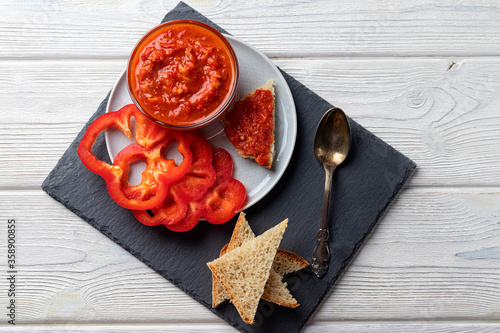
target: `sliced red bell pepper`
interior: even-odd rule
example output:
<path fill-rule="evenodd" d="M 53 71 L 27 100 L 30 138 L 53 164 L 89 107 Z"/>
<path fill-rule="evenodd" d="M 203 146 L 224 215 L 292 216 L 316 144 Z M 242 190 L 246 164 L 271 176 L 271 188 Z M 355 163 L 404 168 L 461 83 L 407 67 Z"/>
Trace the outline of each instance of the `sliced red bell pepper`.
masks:
<path fill-rule="evenodd" d="M 186 216 L 188 209 L 188 203 L 185 199 L 173 192 L 169 191 L 169 193 L 165 199 L 157 206 L 147 211 L 141 210 L 131 210 L 136 219 L 142 223 L 149 226 L 154 226 L 162 224 L 167 225 L 175 224 L 181 220 Z"/>
<path fill-rule="evenodd" d="M 111 165 L 97 158 L 93 153 L 92 148 L 99 134 L 104 131 L 113 127 L 116 127 L 122 131 L 128 138 L 132 138 L 131 119 L 135 111 L 132 109 L 136 106 L 127 105 L 118 111 L 106 113 L 100 116 L 89 125 L 78 147 L 78 154 L 82 162 L 90 171 L 99 175 L 102 177 L 110 171 Z"/>
<path fill-rule="evenodd" d="M 133 105 L 128 105 L 117 111 L 104 114 L 95 120 L 88 128 L 78 148 L 78 153 L 83 163 L 88 169 L 104 178 L 110 196 L 121 206 L 132 209 L 137 218 L 146 225 L 154 225 L 163 224 L 173 231 L 189 231 L 196 225 L 201 217 L 205 217 L 209 223 L 218 224 L 226 222 L 233 217 L 243 204 L 246 196 L 246 191 L 243 185 L 231 176 L 233 167 L 231 155 L 219 147 L 212 150 L 207 140 L 198 132 L 178 132 L 165 129 L 149 120 Z M 117 127 L 128 137 L 132 137 L 131 121 L 134 117 L 136 123 L 135 136 L 136 142 L 124 148 L 115 158 L 113 165 L 100 160 L 93 154 L 92 149 L 99 134 L 112 127 Z M 139 160 L 146 161 L 146 168 L 142 174 L 142 179 L 139 185 L 131 186 L 128 181 L 129 165 Z M 173 141 L 177 141 L 177 149 L 184 158 L 178 166 L 173 159 L 166 159 L 166 149 Z"/>
<path fill-rule="evenodd" d="M 183 219 L 177 223 L 170 225 L 165 225 L 165 227 L 172 231 L 177 232 L 186 232 L 194 228 L 198 223 L 200 219 L 203 210 L 203 206 L 200 202 L 196 201 L 188 202 L 187 207 L 188 207 L 187 212 Z"/>
<path fill-rule="evenodd" d="M 134 105 L 127 105 L 118 111 L 107 113 L 97 118 L 88 128 L 78 147 L 78 154 L 84 165 L 91 171 L 101 176 L 105 180 L 110 196 L 120 205 L 124 208 L 146 210 L 159 205 L 165 198 L 168 192 L 168 185 L 182 177 L 190 167 L 192 160 L 192 155 L 189 146 L 190 142 L 180 133 L 161 128 L 142 115 Z M 131 120 L 133 116 L 136 120 L 136 139 L 143 144 L 134 143 L 123 149 L 116 157 L 113 166 L 98 159 L 92 152 L 93 145 L 101 132 L 112 127 L 117 127 L 128 137 L 132 137 L 131 126 Z M 129 164 L 139 160 L 146 160 L 146 169 L 142 174 L 142 182 L 136 186 L 130 186 L 128 182 Z M 174 160 L 165 159 L 165 150 L 168 144 L 177 141 L 179 151 L 183 157 L 182 163 L 177 167 Z M 152 130 L 149 135 L 137 134 L 147 130 Z"/>
<path fill-rule="evenodd" d="M 243 184 L 236 179 L 232 178 L 233 162 L 229 153 L 221 148 L 213 148 L 213 164 L 217 177 L 215 182 L 205 193 L 199 200 L 188 202 L 188 211 L 185 217 L 179 222 L 175 224 L 165 226 L 170 230 L 178 232 L 185 232 L 190 230 L 195 227 L 199 220 L 203 217 L 210 223 L 215 224 L 221 224 L 230 220 L 238 211 L 242 206 L 246 197 L 246 190 Z"/>
<path fill-rule="evenodd" d="M 188 208 L 187 201 L 195 201 L 201 198 L 209 187 L 213 185 L 216 179 L 216 173 L 212 163 L 212 149 L 208 141 L 199 132 L 183 132 L 183 135 L 189 136 L 190 144 L 189 146 L 192 152 L 193 157 L 193 161 L 187 173 L 181 178 L 170 185 L 168 194 L 163 203 L 153 209 L 149 212 L 142 210 L 134 210 L 133 214 L 142 223 L 148 225 L 158 225 L 160 224 L 171 225 L 180 221 L 186 214 Z"/>
<path fill-rule="evenodd" d="M 143 115 L 134 104 L 129 104 L 117 111 L 106 113 L 100 116 L 89 125 L 78 147 L 78 154 L 83 164 L 91 171 L 102 176 L 103 173 L 107 173 L 110 167 L 108 163 L 100 160 L 93 154 L 92 149 L 99 134 L 108 129 L 116 127 L 124 133 L 128 138 L 132 138 L 132 129 L 131 122 L 134 117 L 136 123 L 135 134 L 135 138 L 138 143 L 145 148 L 149 148 L 155 145 L 163 139 L 169 131 L 156 124 Z"/>
<path fill-rule="evenodd" d="M 216 224 L 221 224 L 230 220 L 238 211 L 242 206 L 246 198 L 246 190 L 243 184 L 239 181 L 232 177 L 233 163 L 231 156 L 228 152 L 221 148 L 214 148 L 213 155 L 213 164 L 217 174 L 217 178 L 214 185 L 206 192 L 202 199 L 204 208 L 202 215 L 209 223 Z"/>
<path fill-rule="evenodd" d="M 138 144 L 148 149 L 154 146 L 163 140 L 169 131 L 163 127 L 158 125 L 145 116 L 136 108 L 136 111 L 134 112 L 135 122 L 135 139 Z"/>
<path fill-rule="evenodd" d="M 193 154 L 193 162 L 188 172 L 180 179 L 176 182 L 172 184 L 172 191 L 174 191 L 189 201 L 195 201 L 201 198 L 208 188 L 213 185 L 216 180 L 216 171 L 212 165 L 213 155 L 211 146 L 205 137 L 198 132 L 191 132 L 192 137 L 191 140 L 190 148 Z"/>
<path fill-rule="evenodd" d="M 190 149 L 189 137 L 180 132 L 170 131 L 166 137 L 158 144 L 150 149 L 145 148 L 136 143 L 131 144 L 120 151 L 115 158 L 113 164 L 113 168 L 124 171 L 118 182 L 116 178 L 106 181 L 109 194 L 117 203 L 126 208 L 134 210 L 145 210 L 153 208 L 161 204 L 168 194 L 168 189 L 170 184 L 178 180 L 185 175 L 192 163 L 192 153 Z M 130 164 L 140 160 L 146 161 L 146 168 L 142 173 L 142 179 L 139 185 L 131 186 L 128 181 L 128 173 Z M 177 166 L 175 160 L 166 158 L 166 149 L 173 141 L 177 141 L 177 149 L 183 158 L 182 162 Z"/>

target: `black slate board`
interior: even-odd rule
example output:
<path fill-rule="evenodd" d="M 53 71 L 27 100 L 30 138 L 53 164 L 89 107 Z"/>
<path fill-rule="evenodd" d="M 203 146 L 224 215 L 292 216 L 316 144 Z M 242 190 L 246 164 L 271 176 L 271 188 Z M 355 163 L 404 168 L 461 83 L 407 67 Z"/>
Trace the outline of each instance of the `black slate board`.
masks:
<path fill-rule="evenodd" d="M 147 227 L 136 221 L 131 213 L 115 204 L 107 193 L 104 180 L 85 169 L 77 155 L 77 147 L 87 126 L 82 130 L 43 183 L 42 188 L 51 196 L 205 306 L 239 330 L 245 332 L 299 332 L 320 303 L 377 222 L 382 213 L 410 175 L 416 166 L 412 161 L 351 120 L 352 140 L 352 149 L 348 158 L 335 174 L 330 219 L 332 260 L 327 275 L 321 279 L 317 279 L 308 268 L 285 278 L 291 291 L 301 305 L 295 309 L 280 307 L 261 300 L 254 325 L 247 325 L 242 322 L 234 307 L 227 302 L 216 309 L 211 309 L 211 274 L 205 263 L 217 258 L 220 250 L 229 240 L 236 218 L 223 225 L 217 226 L 201 223 L 193 230 L 187 233 L 173 233 L 163 227 Z M 314 132 L 322 115 L 331 105 L 290 76 L 283 72 L 295 99 L 298 121 L 298 129 L 296 145 L 290 165 L 279 183 L 264 199 L 246 211 L 247 217 L 255 233 L 260 234 L 288 217 L 290 221 L 280 248 L 295 251 L 309 260 L 315 241 L 320 214 L 324 183 L 324 171 L 313 155 L 312 151 Z M 192 19 L 205 22 L 222 31 L 222 29 L 181 1 L 163 20 Z M 109 162 L 104 138 L 101 134 L 94 148 L 97 157 Z M 105 112 L 109 94 L 100 105 L 89 123 Z"/>

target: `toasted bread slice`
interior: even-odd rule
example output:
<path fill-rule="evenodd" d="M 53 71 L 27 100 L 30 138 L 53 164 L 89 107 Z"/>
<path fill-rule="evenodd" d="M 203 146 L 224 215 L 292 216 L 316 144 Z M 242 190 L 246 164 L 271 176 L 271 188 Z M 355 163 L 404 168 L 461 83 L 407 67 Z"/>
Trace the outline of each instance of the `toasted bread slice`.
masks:
<path fill-rule="evenodd" d="M 245 213 L 241 211 L 239 216 L 234 229 L 232 235 L 230 242 L 223 247 L 220 252 L 220 256 L 224 255 L 228 251 L 230 251 L 240 246 L 247 241 L 255 238 L 255 235 L 249 225 L 245 217 Z M 229 300 L 229 295 L 225 291 L 221 284 L 213 274 L 212 279 L 212 307 L 216 307 L 220 304 L 226 300 Z"/>
<path fill-rule="evenodd" d="M 251 239 L 256 238 L 254 233 L 249 225 L 244 212 L 240 212 L 239 216 L 232 234 L 231 239 L 227 247 L 227 251 L 231 251 L 240 246 Z"/>
<path fill-rule="evenodd" d="M 278 249 L 270 274 L 269 278 L 265 285 L 264 292 L 261 298 L 267 301 L 283 306 L 293 308 L 297 307 L 300 305 L 297 301 L 291 294 L 287 288 L 287 283 L 282 281 L 283 275 L 289 273 L 297 271 L 308 266 L 309 264 L 305 259 L 295 253 L 279 249 Z M 212 307 L 216 307 L 225 301 L 231 299 L 215 276 L 213 274 L 212 285 Z M 228 244 L 226 244 L 223 248 L 220 253 L 221 256 L 227 252 Z"/>
<path fill-rule="evenodd" d="M 274 270 L 272 268 L 270 274 L 265 286 L 263 295 L 260 297 L 265 300 L 279 305 L 284 306 L 291 308 L 295 308 L 299 306 L 299 304 L 295 298 L 291 294 L 287 287 L 287 283 L 282 281 L 282 275 L 279 274 Z"/>
<path fill-rule="evenodd" d="M 297 254 L 286 250 L 278 249 L 275 259 L 272 266 L 269 280 L 266 284 L 264 293 L 261 299 L 283 306 L 294 308 L 299 306 L 299 304 L 295 298 L 291 294 L 287 287 L 287 283 L 283 282 L 283 275 L 294 272 L 309 266 L 309 263 L 304 258 Z"/>
<path fill-rule="evenodd" d="M 295 272 L 309 266 L 309 262 L 299 255 L 293 252 L 284 250 L 282 249 L 278 249 L 278 252 L 273 263 L 272 269 L 277 272 L 281 276 L 294 272 Z"/>
<path fill-rule="evenodd" d="M 283 275 L 289 273 L 302 269 L 309 265 L 307 261 L 299 255 L 289 251 L 278 249 L 277 253 L 272 266 L 269 279 L 266 284 L 262 298 L 263 299 L 279 305 L 294 308 L 300 305 L 293 297 L 287 288 L 287 284 L 282 281 Z M 224 246 L 221 251 L 221 256 L 228 251 L 240 246 L 247 241 L 254 238 L 255 236 L 248 223 L 243 212 L 241 212 L 233 232 L 230 243 Z M 224 301 L 230 298 L 217 280 L 213 275 L 212 287 L 212 307 L 216 307 Z"/>
<path fill-rule="evenodd" d="M 229 299 L 229 295 L 227 294 L 219 281 L 213 273 L 212 274 L 212 307 L 214 308 L 216 307 L 225 301 Z M 220 253 L 220 257 L 221 257 L 227 252 L 228 244 L 227 244 L 221 249 Z"/>
<path fill-rule="evenodd" d="M 221 121 L 224 126 L 226 134 L 238 153 L 241 157 L 253 159 L 260 165 L 266 168 L 271 169 L 275 154 L 275 141 L 274 137 L 275 119 L 275 97 L 274 80 L 272 77 L 262 86 L 241 100 L 236 102 L 233 108 L 226 114 L 221 117 Z"/>
<path fill-rule="evenodd" d="M 254 239 L 248 241 L 239 247 L 226 253 L 219 258 L 211 262 L 207 263 L 212 272 L 219 281 L 231 299 L 244 322 L 248 324 L 253 324 L 258 305 L 269 277 L 272 265 L 277 252 L 278 247 L 288 223 L 287 219 Z"/>

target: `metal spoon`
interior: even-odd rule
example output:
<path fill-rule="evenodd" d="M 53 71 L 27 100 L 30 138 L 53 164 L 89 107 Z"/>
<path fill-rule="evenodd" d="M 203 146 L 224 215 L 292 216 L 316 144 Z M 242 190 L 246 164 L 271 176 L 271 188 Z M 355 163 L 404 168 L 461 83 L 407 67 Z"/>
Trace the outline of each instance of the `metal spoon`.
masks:
<path fill-rule="evenodd" d="M 319 162 L 323 165 L 326 173 L 325 182 L 325 188 L 320 225 L 317 235 L 317 242 L 313 251 L 311 268 L 318 278 L 322 277 L 327 272 L 330 259 L 330 253 L 328 243 L 329 236 L 328 223 L 328 214 L 333 175 L 336 167 L 344 161 L 348 154 L 350 147 L 350 130 L 349 123 L 346 116 L 342 110 L 337 108 L 332 108 L 324 114 L 318 126 L 315 137 L 314 144 L 314 153 Z"/>

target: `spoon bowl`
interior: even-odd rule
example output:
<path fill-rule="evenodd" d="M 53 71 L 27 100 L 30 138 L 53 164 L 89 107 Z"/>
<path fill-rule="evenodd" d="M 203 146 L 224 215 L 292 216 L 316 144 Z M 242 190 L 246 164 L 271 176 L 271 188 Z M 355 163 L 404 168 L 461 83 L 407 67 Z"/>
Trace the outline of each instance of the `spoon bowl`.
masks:
<path fill-rule="evenodd" d="M 317 128 L 314 143 L 314 153 L 317 159 L 323 166 L 325 170 L 325 188 L 320 225 L 317 235 L 317 240 L 316 245 L 313 251 L 311 268 L 318 278 L 326 274 L 330 258 L 330 253 L 328 243 L 329 236 L 328 223 L 328 215 L 333 176 L 336 167 L 344 161 L 349 153 L 351 141 L 351 136 L 349 122 L 344 112 L 338 108 L 332 108 L 324 114 Z"/>
<path fill-rule="evenodd" d="M 337 108 L 334 108 L 327 111 L 322 118 L 317 129 L 314 144 L 314 154 L 320 163 L 325 166 L 335 167 L 341 164 L 347 156 L 350 149 L 350 127 L 346 116 L 342 110 Z"/>

